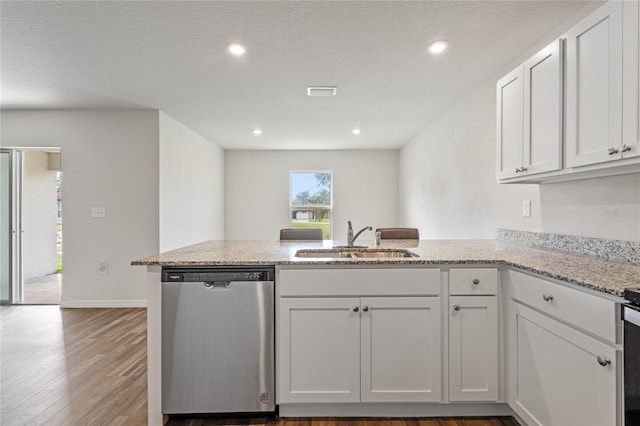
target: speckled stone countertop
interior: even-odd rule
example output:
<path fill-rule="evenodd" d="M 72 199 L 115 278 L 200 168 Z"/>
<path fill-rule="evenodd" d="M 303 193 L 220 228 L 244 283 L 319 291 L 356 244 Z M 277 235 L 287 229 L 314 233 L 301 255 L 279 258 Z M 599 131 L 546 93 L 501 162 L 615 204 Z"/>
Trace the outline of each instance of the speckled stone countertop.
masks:
<path fill-rule="evenodd" d="M 621 297 L 625 287 L 640 287 L 640 264 L 610 260 L 589 256 L 531 247 L 509 242 L 487 240 L 384 240 L 381 248 L 403 248 L 415 253 L 418 257 L 404 258 L 359 258 L 355 259 L 301 258 L 295 256 L 297 249 L 330 248 L 334 245 L 343 245 L 342 241 L 305 242 L 257 241 L 209 241 L 133 261 L 131 265 L 193 266 L 216 265 L 339 265 L 442 264 L 504 264 Z M 357 241 L 363 245 L 373 247 L 373 241 Z"/>

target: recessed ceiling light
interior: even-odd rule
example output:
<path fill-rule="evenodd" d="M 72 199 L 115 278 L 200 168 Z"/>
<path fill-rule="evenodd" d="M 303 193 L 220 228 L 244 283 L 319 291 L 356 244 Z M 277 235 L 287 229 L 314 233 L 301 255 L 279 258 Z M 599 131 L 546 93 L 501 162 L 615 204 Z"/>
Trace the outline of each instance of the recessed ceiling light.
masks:
<path fill-rule="evenodd" d="M 254 129 L 253 129 L 252 133 L 255 135 L 260 135 L 262 134 L 262 130 L 258 128 Z"/>
<path fill-rule="evenodd" d="M 240 56 L 244 55 L 246 51 L 246 47 L 244 45 L 237 43 L 232 43 L 227 46 L 227 48 L 228 52 L 235 56 Z"/>
<path fill-rule="evenodd" d="M 427 48 L 430 52 L 435 54 L 443 52 L 447 47 L 447 42 L 444 40 L 438 40 L 429 44 Z"/>
<path fill-rule="evenodd" d="M 353 134 L 355 135 L 359 135 L 361 132 L 362 131 L 358 128 L 354 128 L 352 131 Z"/>

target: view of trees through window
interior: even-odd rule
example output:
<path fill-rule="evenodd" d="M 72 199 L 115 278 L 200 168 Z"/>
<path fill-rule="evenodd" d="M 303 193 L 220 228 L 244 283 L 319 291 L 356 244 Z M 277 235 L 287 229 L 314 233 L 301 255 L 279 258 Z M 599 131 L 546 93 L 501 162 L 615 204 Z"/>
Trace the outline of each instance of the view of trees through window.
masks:
<path fill-rule="evenodd" d="M 332 173 L 329 171 L 308 171 L 301 172 L 298 171 L 290 173 L 290 219 L 292 228 L 318 228 L 322 229 L 324 239 L 331 239 L 332 185 Z"/>

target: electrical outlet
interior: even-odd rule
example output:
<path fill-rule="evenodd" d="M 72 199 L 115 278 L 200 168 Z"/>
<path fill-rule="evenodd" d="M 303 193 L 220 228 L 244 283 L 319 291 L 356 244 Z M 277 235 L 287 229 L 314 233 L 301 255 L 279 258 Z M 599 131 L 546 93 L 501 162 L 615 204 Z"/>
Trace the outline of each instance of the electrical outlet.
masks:
<path fill-rule="evenodd" d="M 98 263 L 97 268 L 97 270 L 98 274 L 102 275 L 106 275 L 108 271 L 108 267 L 107 262 L 103 262 L 105 261 Z"/>
<path fill-rule="evenodd" d="M 91 210 L 91 217 L 94 218 L 104 218 L 106 215 L 106 211 L 105 207 L 92 207 Z"/>
<path fill-rule="evenodd" d="M 523 201 L 522 208 L 522 215 L 525 217 L 530 217 L 531 215 L 531 201 Z"/>

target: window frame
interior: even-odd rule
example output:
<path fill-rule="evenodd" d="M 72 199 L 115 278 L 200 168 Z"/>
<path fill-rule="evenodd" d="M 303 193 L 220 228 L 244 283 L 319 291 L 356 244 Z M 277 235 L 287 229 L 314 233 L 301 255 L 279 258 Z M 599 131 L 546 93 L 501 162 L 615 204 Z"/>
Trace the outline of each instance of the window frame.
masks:
<path fill-rule="evenodd" d="M 288 211 L 289 217 L 289 227 L 293 229 L 293 211 L 306 206 L 293 206 L 292 189 L 293 175 L 297 173 L 312 174 L 318 173 L 329 174 L 330 176 L 330 203 L 328 206 L 320 205 L 312 205 L 308 207 L 327 209 L 329 212 L 329 220 L 330 226 L 329 239 L 333 239 L 333 203 L 334 195 L 333 191 L 334 187 L 334 176 L 332 170 L 320 169 L 297 169 L 289 171 L 289 183 L 288 198 L 289 207 Z"/>

